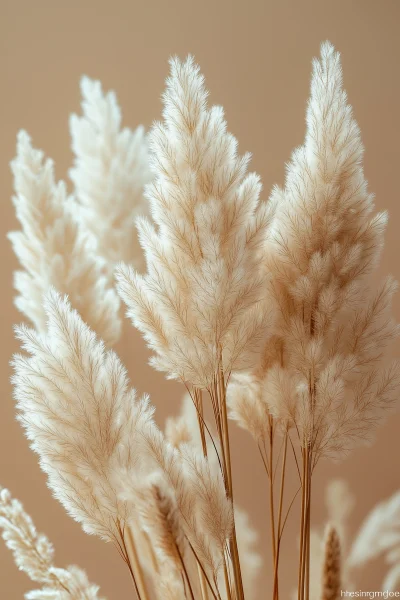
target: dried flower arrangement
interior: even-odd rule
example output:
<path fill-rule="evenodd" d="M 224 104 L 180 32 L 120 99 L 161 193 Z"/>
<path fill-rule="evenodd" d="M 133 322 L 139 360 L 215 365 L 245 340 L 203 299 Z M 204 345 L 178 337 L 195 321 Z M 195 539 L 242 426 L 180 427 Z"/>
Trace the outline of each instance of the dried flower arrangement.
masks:
<path fill-rule="evenodd" d="M 339 53 L 327 42 L 314 62 L 305 143 L 292 154 L 284 187 L 273 190 L 268 201 L 261 198 L 260 177 L 248 171 L 250 155 L 238 156 L 236 139 L 228 132 L 222 107 L 208 107 L 204 80 L 192 58 L 172 61 L 164 95 L 163 120 L 149 131 L 121 129 L 121 115 L 114 93 L 103 94 L 100 83 L 82 79 L 83 115 L 71 117 L 74 195 L 68 197 L 64 183 L 55 183 L 52 163 L 34 148 L 26 132 L 18 134 L 17 157 L 12 164 L 15 186 L 14 206 L 22 229 L 9 235 L 22 269 L 15 274 L 16 306 L 34 325 L 15 328 L 25 354 L 13 357 L 14 385 L 18 416 L 55 496 L 86 532 L 113 543 L 127 565 L 138 600 L 250 600 L 257 595 L 256 577 L 262 562 L 255 549 L 256 535 L 245 512 L 236 506 L 231 461 L 229 418 L 249 433 L 256 442 L 269 484 L 271 553 L 270 598 L 278 600 L 282 537 L 289 512 L 299 511 L 298 600 L 335 600 L 352 567 L 387 551 L 392 565 L 387 584 L 393 587 L 400 579 L 399 537 L 391 525 L 400 508 L 399 496 L 377 508 L 348 552 L 345 525 L 353 501 L 344 483 L 334 482 L 328 494 L 329 525 L 324 536 L 311 527 L 312 479 L 320 459 L 336 457 L 362 443 L 392 405 L 399 386 L 398 363 L 387 364 L 386 348 L 400 331 L 391 316 L 391 300 L 397 284 L 389 277 L 376 290 L 369 280 L 379 261 L 387 216 L 376 211 L 363 174 L 360 133 L 343 88 Z M 98 590 L 78 567 L 55 568 L 52 545 L 36 529 L 20 503 L 3 488 L 0 498 L 0 527 L 18 566 L 43 587 L 26 595 L 30 599 L 99 599 Z M 151 365 L 184 385 L 186 394 L 180 416 L 168 418 L 164 432 L 156 425 L 150 399 L 137 398 L 122 362 L 111 348 L 121 334 L 120 297 L 126 305 L 128 315 L 153 352 Z M 289 460 L 298 473 L 298 491 L 291 497 L 285 483 Z"/>

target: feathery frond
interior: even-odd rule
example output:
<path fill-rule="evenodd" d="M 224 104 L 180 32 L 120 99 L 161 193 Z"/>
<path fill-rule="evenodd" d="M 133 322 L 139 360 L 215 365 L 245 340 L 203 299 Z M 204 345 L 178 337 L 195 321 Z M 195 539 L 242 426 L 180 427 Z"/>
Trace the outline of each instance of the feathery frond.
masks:
<path fill-rule="evenodd" d="M 270 409 L 276 416 L 289 419 L 299 433 L 301 446 L 311 448 L 313 464 L 322 456 L 335 456 L 364 440 L 392 403 L 399 384 L 399 369 L 397 363 L 383 368 L 384 350 L 399 331 L 391 316 L 391 299 L 398 285 L 389 277 L 378 288 L 370 283 L 369 277 L 376 267 L 384 241 L 383 237 L 387 219 L 386 213 L 374 213 L 373 197 L 368 191 L 362 168 L 363 148 L 358 127 L 355 121 L 342 84 L 342 73 L 339 55 L 328 42 L 321 47 L 321 58 L 314 61 L 310 98 L 307 114 L 307 132 L 304 145 L 296 149 L 288 166 L 284 190 L 276 188 L 272 195 L 278 207 L 265 254 L 267 269 L 272 275 L 271 287 L 278 307 L 275 331 L 279 343 L 275 343 L 264 368 L 265 386 L 272 384 L 278 394 L 270 394 Z M 281 401 L 282 385 L 287 388 Z"/>
<path fill-rule="evenodd" d="M 184 463 L 184 471 L 193 493 L 196 498 L 196 508 L 201 524 L 201 528 L 210 538 L 215 539 L 221 553 L 223 552 L 224 548 L 232 533 L 233 521 L 233 511 L 232 502 L 227 498 L 221 472 L 219 468 L 212 469 L 212 464 L 204 457 L 192 446 L 189 445 L 181 449 Z"/>
<path fill-rule="evenodd" d="M 246 374 L 239 374 L 234 377 L 228 388 L 227 400 L 230 411 L 229 415 L 232 420 L 236 421 L 239 426 L 250 434 L 258 445 L 262 444 L 270 436 L 269 407 L 263 396 L 263 387 L 257 379 L 247 372 Z"/>
<path fill-rule="evenodd" d="M 259 537 L 258 533 L 250 523 L 249 515 L 242 509 L 235 505 L 234 515 L 238 541 L 239 553 L 241 561 L 241 567 L 243 578 L 243 582 L 246 600 L 252 600 L 258 596 L 256 594 L 259 587 L 258 580 L 263 564 L 262 558 L 255 548 Z"/>
<path fill-rule="evenodd" d="M 96 339 L 95 335 L 82 320 L 66 299 L 62 299 L 54 290 L 45 297 L 44 306 L 48 321 L 47 334 L 40 334 L 23 326 L 17 328 L 17 336 L 31 357 L 17 356 L 13 360 L 15 393 L 20 420 L 33 449 L 39 456 L 42 469 L 46 472 L 50 488 L 72 517 L 81 523 L 86 532 L 96 534 L 107 540 L 118 541 L 127 516 L 125 504 L 119 500 L 112 482 L 112 474 L 116 468 L 128 468 L 134 464 L 135 420 L 140 414 L 143 406 L 135 401 L 135 392 L 129 389 L 126 371 L 114 352 L 105 350 L 104 344 Z"/>
<path fill-rule="evenodd" d="M 124 264 L 117 271 L 120 293 L 128 308 L 128 314 L 154 352 L 152 364 L 172 377 L 202 388 L 209 388 L 221 364 L 225 373 L 245 364 L 258 339 L 269 323 L 268 312 L 262 301 L 267 277 L 261 274 L 259 257 L 273 213 L 272 204 L 259 201 L 261 187 L 258 176 L 246 173 L 250 155 L 238 157 L 236 139 L 227 132 L 222 107 L 208 108 L 204 79 L 190 56 L 184 63 L 173 58 L 164 98 L 164 122 L 154 125 L 150 135 L 150 147 L 155 179 L 148 187 L 146 194 L 150 204 L 153 223 L 144 218 L 138 220 L 140 240 L 146 257 L 147 273 L 141 276 Z"/>
<path fill-rule="evenodd" d="M 15 252 L 24 270 L 16 272 L 14 283 L 19 294 L 16 299 L 16 306 L 34 325 L 38 331 L 46 332 L 46 313 L 44 307 L 44 295 L 52 285 L 62 294 L 67 293 L 73 306 L 87 323 L 111 346 L 120 336 L 119 299 L 104 273 L 105 264 L 98 254 L 95 240 L 82 225 L 78 206 L 72 197 L 67 196 L 64 182 L 55 183 L 53 161 L 44 158 L 42 152 L 33 148 L 27 132 L 21 131 L 18 136 L 16 157 L 12 163 L 15 193 L 13 200 L 17 217 L 23 229 L 8 234 Z"/>
<path fill-rule="evenodd" d="M 47 477 L 50 490 L 85 531 L 113 542 L 128 567 L 139 600 L 252 600 L 261 560 L 255 550 L 256 533 L 235 503 L 229 416 L 254 437 L 269 481 L 272 600 L 282 597 L 282 538 L 289 515 L 301 497 L 297 600 L 337 600 L 341 586 L 351 589 L 350 570 L 383 554 L 391 566 L 383 586 L 393 590 L 400 583 L 399 495 L 377 507 L 361 530 L 348 559 L 348 523 L 354 500 L 344 482 L 333 481 L 327 491 L 328 528 L 325 534 L 311 526 L 314 471 L 321 457 L 335 458 L 366 439 L 394 402 L 400 382 L 399 364 L 387 360 L 388 347 L 400 330 L 391 317 L 391 302 L 398 285 L 389 277 L 376 287 L 373 277 L 383 246 L 387 214 L 376 212 L 362 169 L 363 144 L 343 87 L 339 53 L 327 42 L 314 62 L 305 143 L 292 154 L 283 189 L 274 188 L 268 203 L 260 199 L 261 185 L 258 176 L 248 172 L 249 155 L 239 156 L 237 140 L 229 133 L 222 108 L 208 105 L 204 79 L 193 59 L 173 59 L 164 97 L 163 121 L 152 126 L 148 148 L 143 129 L 121 129 L 121 114 L 114 92 L 103 93 L 100 82 L 82 78 L 82 116 L 71 116 L 71 133 L 75 162 L 70 174 L 77 198 L 67 198 L 64 184 L 55 182 L 52 163 L 32 147 L 28 135 L 20 132 L 14 170 L 16 195 L 14 201 L 22 230 L 9 235 L 24 270 L 16 275 L 17 305 L 37 328 L 17 327 L 17 336 L 28 355 L 13 358 L 18 417 Z M 0 495 L 0 526 L 19 566 L 44 587 L 25 596 L 29 599 L 96 600 L 98 591 L 79 568 L 56 569 L 49 540 L 39 535 L 20 504 L 3 490 Z M 112 288 L 115 265 L 119 291 L 134 325 L 141 331 L 152 352 L 151 365 L 183 383 L 187 391 L 179 415 L 167 419 L 164 432 L 157 426 L 148 397 L 138 401 L 120 359 L 104 345 L 114 343 L 119 335 L 118 301 Z M 292 459 L 301 484 L 288 500 L 287 472 Z M 141 275 L 136 239 L 144 250 L 146 269 Z M 151 218 L 143 215 L 143 196 L 149 201 Z"/>
<path fill-rule="evenodd" d="M 114 91 L 104 93 L 100 82 L 83 77 L 81 81 L 82 103 L 82 116 L 72 115 L 70 119 L 70 128 L 75 161 L 69 175 L 75 186 L 75 192 L 81 211 L 80 216 L 86 228 L 93 234 L 97 241 L 99 253 L 105 260 L 112 276 L 115 265 L 121 261 L 141 267 L 143 261 L 137 235 L 135 221 L 137 216 L 147 213 L 146 204 L 143 197 L 144 186 L 151 180 L 147 141 L 142 125 L 133 131 L 127 128 L 121 129 L 121 111 Z"/>
<path fill-rule="evenodd" d="M 137 438 L 140 445 L 138 452 L 143 456 L 147 456 L 145 466 L 147 473 L 156 470 L 160 470 L 175 500 L 181 526 L 190 545 L 202 566 L 210 577 L 212 581 L 216 581 L 218 573 L 221 567 L 221 543 L 223 535 L 228 535 L 232 516 L 231 506 L 225 494 L 225 489 L 219 472 L 214 473 L 207 461 L 193 464 L 189 447 L 184 448 L 185 456 L 170 444 L 166 440 L 163 434 L 154 422 L 152 415 L 149 411 L 143 411 L 137 420 L 136 425 Z M 197 467 L 200 479 L 194 482 L 192 478 Z M 219 530 L 219 524 L 224 524 L 225 528 L 223 534 Z M 196 459 L 202 460 L 201 455 L 196 455 Z M 202 494 L 200 499 L 197 494 Z"/>
<path fill-rule="evenodd" d="M 25 511 L 21 503 L 12 497 L 9 491 L 3 488 L 0 492 L 0 528 L 7 547 L 12 551 L 16 565 L 29 576 L 31 580 L 44 585 L 43 589 L 29 592 L 24 596 L 28 600 L 36 600 L 48 598 L 58 600 L 99 600 L 98 591 L 98 586 L 90 584 L 84 571 L 75 566 L 71 566 L 66 569 L 54 567 L 54 550 L 46 535 L 38 533 L 31 518 Z"/>
<path fill-rule="evenodd" d="M 138 510 L 142 525 L 149 536 L 154 550 L 162 563 L 168 562 L 171 568 L 175 569 L 179 572 L 182 568 L 182 559 L 184 539 L 184 534 L 181 529 L 179 516 L 175 499 L 171 491 L 161 477 L 153 477 L 136 491 L 136 497 L 138 500 Z"/>
<path fill-rule="evenodd" d="M 171 445 L 178 449 L 182 444 L 195 443 L 199 436 L 197 413 L 193 402 L 189 394 L 185 394 L 181 404 L 181 408 L 180 413 L 176 416 L 169 416 L 166 420 L 164 429 L 166 438 Z"/>
<path fill-rule="evenodd" d="M 373 509 L 364 522 L 353 543 L 349 558 L 349 564 L 353 567 L 358 567 L 362 565 L 384 553 L 393 558 L 397 556 L 398 563 L 400 563 L 400 531 L 397 526 L 400 518 L 400 492 L 396 492 L 392 497 L 380 503 Z"/>

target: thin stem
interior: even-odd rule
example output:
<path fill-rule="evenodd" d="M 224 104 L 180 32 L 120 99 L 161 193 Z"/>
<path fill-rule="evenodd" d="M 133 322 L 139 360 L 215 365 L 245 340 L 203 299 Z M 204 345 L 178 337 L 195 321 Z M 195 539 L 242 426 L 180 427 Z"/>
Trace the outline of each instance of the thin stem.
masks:
<path fill-rule="evenodd" d="M 208 597 L 208 593 L 205 579 L 204 574 L 201 569 L 199 563 L 197 566 L 200 585 L 201 594 L 202 600 L 209 600 Z"/>
<path fill-rule="evenodd" d="M 300 551 L 299 560 L 298 583 L 298 600 L 303 600 L 303 553 L 304 533 L 305 511 L 305 478 L 306 480 L 305 471 L 305 450 L 303 447 L 302 452 L 303 461 L 302 478 L 301 480 L 302 484 L 301 515 L 300 520 Z"/>
<path fill-rule="evenodd" d="M 283 501 L 286 467 L 287 450 L 288 434 L 286 430 L 284 438 L 284 449 L 282 463 L 280 494 L 279 501 L 278 520 L 277 533 L 276 556 L 274 574 L 274 581 L 273 598 L 277 600 L 279 597 L 279 585 L 278 578 L 279 566 L 279 562 L 281 539 L 281 525 L 282 519 Z"/>
<path fill-rule="evenodd" d="M 140 592 L 139 591 L 135 577 L 131 566 L 129 561 L 126 561 L 130 574 L 135 590 L 138 600 L 141 600 Z"/>
<path fill-rule="evenodd" d="M 178 545 L 176 543 L 175 546 L 184 574 L 184 579 L 186 579 L 187 585 L 189 589 L 190 595 L 191 600 L 195 600 L 194 597 L 193 591 L 188 572 L 182 555 Z"/>
<path fill-rule="evenodd" d="M 226 469 L 229 497 L 232 498 L 233 496 L 232 474 L 231 465 L 231 461 L 230 444 L 228 424 L 225 388 L 223 378 L 223 374 L 221 371 L 219 379 L 219 395 L 220 405 L 222 417 L 222 421 L 223 443 L 225 451 Z"/>
<path fill-rule="evenodd" d="M 244 592 L 242 580 L 240 563 L 238 547 L 237 543 L 236 528 L 235 523 L 233 523 L 233 527 L 232 534 L 229 544 L 230 551 L 232 556 L 234 576 L 235 580 L 237 595 L 238 600 L 244 600 Z"/>
<path fill-rule="evenodd" d="M 305 594 L 306 600 L 309 600 L 310 586 L 310 539 L 311 517 L 311 484 L 312 480 L 311 471 L 311 451 L 310 454 L 308 464 L 308 487 L 307 510 L 306 533 L 306 565 L 305 588 Z"/>
<path fill-rule="evenodd" d="M 307 444 L 305 443 L 302 451 L 303 459 L 302 502 L 301 519 L 301 535 L 300 550 L 299 573 L 299 587 L 298 596 L 299 600 L 309 600 L 309 587 L 310 565 L 310 518 L 311 496 L 311 478 L 312 456 L 312 452 Z"/>
<path fill-rule="evenodd" d="M 270 445 L 269 452 L 269 472 L 270 476 L 269 478 L 270 482 L 269 489 L 270 513 L 271 535 L 272 558 L 273 564 L 273 569 L 275 568 L 276 556 L 276 545 L 275 522 L 274 495 L 273 482 L 273 457 L 274 435 L 274 426 L 271 414 L 269 416 L 269 422 L 270 426 L 269 433 L 269 441 Z"/>
<path fill-rule="evenodd" d="M 134 572 L 133 571 L 129 556 L 124 533 L 124 528 L 119 520 L 120 519 L 115 519 L 115 525 L 119 534 L 118 538 L 115 536 L 115 542 L 117 550 L 123 560 L 128 567 L 138 600 L 142 600 L 140 594 Z"/>
<path fill-rule="evenodd" d="M 298 494 L 301 489 L 301 486 L 300 486 L 295 493 L 290 503 L 286 513 L 285 518 L 283 522 L 281 532 L 281 536 L 282 536 L 288 517 L 291 509 L 296 498 Z"/>
<path fill-rule="evenodd" d="M 181 381 L 184 385 L 188 392 L 196 409 L 199 426 L 199 428 L 203 428 L 208 434 L 214 448 L 217 458 L 219 464 L 222 472 L 221 459 L 213 437 L 207 424 L 204 418 L 203 412 L 200 413 L 198 408 L 194 397 L 194 393 L 190 387 L 186 383 L 182 378 Z M 207 443 L 205 446 L 206 456 L 207 452 Z M 203 454 L 204 452 L 204 446 L 203 448 Z M 201 432 L 200 430 L 200 435 L 202 435 Z M 211 397 L 211 392 L 210 395 Z"/>
<path fill-rule="evenodd" d="M 301 482 L 301 475 L 298 461 L 296 453 L 290 434 L 288 434 L 289 442 L 290 442 L 293 453 L 298 474 L 300 482 Z"/>
<path fill-rule="evenodd" d="M 189 546 L 197 562 L 197 563 L 203 574 L 211 592 L 213 596 L 214 600 L 219 600 L 220 596 L 218 589 L 218 586 L 216 586 L 216 593 L 215 593 L 211 583 L 197 554 L 195 550 L 189 540 L 186 538 L 188 541 Z M 217 597 L 218 594 L 218 599 Z"/>
<path fill-rule="evenodd" d="M 268 478 L 270 477 L 269 474 L 267 458 L 265 457 L 264 456 L 260 443 L 258 445 L 259 452 Z"/>
<path fill-rule="evenodd" d="M 223 438 L 220 442 L 224 449 L 225 470 L 226 474 L 227 494 L 233 505 L 233 489 L 230 445 L 226 399 L 226 389 L 222 365 L 222 359 L 220 359 L 220 367 L 218 375 L 218 384 L 217 386 L 219 405 L 222 418 L 222 426 Z M 237 600 L 244 600 L 244 593 L 237 540 L 235 522 L 233 523 L 232 533 L 229 542 L 229 548 L 231 553 L 233 568 L 233 573 L 235 584 L 235 589 L 237 596 Z"/>
<path fill-rule="evenodd" d="M 142 600 L 135 576 L 130 561 L 128 551 L 125 540 L 122 527 L 118 521 L 117 526 L 120 536 L 120 541 L 117 542 L 117 547 L 120 554 L 127 566 L 128 567 L 138 600 Z"/>
<path fill-rule="evenodd" d="M 285 441 L 285 436 L 284 436 L 280 445 L 279 451 L 277 456 L 276 458 L 276 462 L 273 475 L 273 480 L 275 483 L 276 475 L 278 468 L 282 451 Z"/>
<path fill-rule="evenodd" d="M 228 600 L 232 600 L 231 589 L 228 572 L 227 562 L 225 552 L 223 552 L 223 562 L 224 578 L 226 591 L 227 597 Z"/>
<path fill-rule="evenodd" d="M 204 420 L 202 397 L 202 391 L 196 389 L 192 398 L 196 408 L 198 418 L 198 422 L 202 443 L 202 448 L 204 457 L 207 458 L 207 444 L 205 439 L 204 430 L 206 428 L 212 440 L 218 459 L 220 465 L 221 467 L 221 462 L 215 443 L 207 426 Z M 191 547 L 196 559 L 199 578 L 202 600 L 208 600 L 208 593 L 206 585 L 206 579 L 215 599 L 215 595 L 212 589 L 211 584 L 205 574 L 205 572 L 192 546 Z M 200 395 L 196 395 L 198 391 Z"/>
<path fill-rule="evenodd" d="M 130 559 L 131 559 L 132 569 L 135 575 L 135 579 L 138 587 L 140 600 L 151 600 L 147 590 L 145 582 L 142 568 L 139 560 L 133 535 L 131 528 L 128 526 L 126 529 L 129 542 L 129 546 L 128 550 Z"/>
<path fill-rule="evenodd" d="M 195 387 L 194 392 L 194 400 L 197 412 L 198 421 L 200 433 L 203 452 L 204 456 L 207 457 L 207 444 L 205 435 L 204 418 L 203 411 L 202 390 Z"/>
<path fill-rule="evenodd" d="M 308 496 L 309 490 L 309 457 L 310 459 L 309 447 L 307 446 L 305 450 L 305 481 L 304 485 L 305 489 L 305 500 L 304 523 L 303 548 L 303 562 L 302 587 L 303 585 L 302 596 L 303 600 L 306 600 L 307 582 L 306 578 L 307 576 L 307 568 L 308 546 L 308 533 L 307 529 L 308 519 L 308 512 L 309 500 Z"/>

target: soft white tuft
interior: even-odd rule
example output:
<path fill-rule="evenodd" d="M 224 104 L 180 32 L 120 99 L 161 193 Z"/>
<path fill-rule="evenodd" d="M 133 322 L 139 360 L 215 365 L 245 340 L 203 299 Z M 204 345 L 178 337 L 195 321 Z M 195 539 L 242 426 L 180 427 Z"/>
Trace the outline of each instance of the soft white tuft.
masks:
<path fill-rule="evenodd" d="M 98 254 L 95 239 L 82 224 L 80 210 L 74 199 L 67 196 L 64 182 L 55 183 L 53 163 L 50 159 L 45 160 L 42 152 L 33 148 L 27 132 L 21 131 L 18 136 L 16 157 L 12 163 L 15 193 L 13 200 L 17 217 L 23 229 L 8 234 L 14 250 L 24 270 L 16 272 L 14 282 L 18 293 L 16 304 L 20 311 L 32 321 L 38 331 L 46 332 L 46 313 L 44 307 L 44 295 L 52 285 L 59 293 L 68 295 L 73 306 L 87 323 L 110 345 L 116 342 L 120 335 L 119 300 L 105 273 L 105 263 Z"/>
<path fill-rule="evenodd" d="M 147 213 L 146 204 L 143 197 L 144 186 L 151 180 L 147 140 L 142 125 L 133 131 L 127 128 L 121 129 L 121 111 L 114 91 L 104 93 L 100 82 L 83 77 L 81 81 L 82 103 L 82 116 L 72 115 L 70 119 L 70 128 L 75 161 L 70 176 L 75 186 L 76 197 L 81 208 L 81 218 L 86 228 L 92 232 L 98 243 L 98 252 L 106 261 L 111 275 L 116 263 L 122 261 L 141 267 L 143 260 L 138 240 L 135 221 L 137 216 Z"/>

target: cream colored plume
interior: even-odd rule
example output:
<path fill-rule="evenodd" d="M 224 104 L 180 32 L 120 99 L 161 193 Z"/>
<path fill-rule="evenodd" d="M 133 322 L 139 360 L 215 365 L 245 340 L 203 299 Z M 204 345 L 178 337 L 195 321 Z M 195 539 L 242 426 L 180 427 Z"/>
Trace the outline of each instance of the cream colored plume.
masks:
<path fill-rule="evenodd" d="M 265 248 L 265 265 L 272 278 L 273 297 L 278 307 L 273 348 L 267 341 L 266 351 L 254 376 L 262 382 L 264 395 L 273 414 L 297 429 L 301 444 L 310 446 L 314 465 L 322 456 L 335 457 L 369 438 L 371 431 L 394 401 L 399 382 L 399 365 L 385 360 L 385 349 L 399 331 L 391 316 L 391 301 L 397 285 L 390 277 L 377 285 L 369 279 L 377 265 L 383 245 L 387 214 L 375 212 L 373 198 L 368 190 L 362 167 L 363 148 L 359 130 L 343 87 L 340 57 L 331 44 L 323 43 L 320 58 L 314 62 L 307 116 L 307 131 L 304 145 L 295 150 L 288 165 L 284 189 L 275 188 L 271 197 L 278 206 L 270 237 Z"/>
<path fill-rule="evenodd" d="M 190 56 L 183 64 L 176 58 L 171 60 L 171 71 L 164 96 L 163 122 L 153 126 L 150 135 L 151 158 L 156 180 L 148 186 L 146 195 L 150 203 L 153 222 L 143 218 L 138 221 L 140 240 L 146 257 L 147 273 L 141 276 L 126 264 L 118 268 L 119 291 L 126 304 L 134 325 L 141 331 L 154 353 L 152 364 L 172 377 L 202 388 L 209 387 L 221 364 L 225 373 L 251 362 L 251 354 L 270 321 L 270 307 L 263 302 L 267 278 L 260 270 L 260 250 L 265 243 L 273 212 L 271 204 L 259 200 L 261 185 L 257 175 L 247 173 L 250 155 L 238 156 L 236 139 L 228 133 L 222 107 L 207 107 L 207 92 L 198 67 Z"/>
<path fill-rule="evenodd" d="M 138 240 L 135 221 L 137 216 L 148 213 L 147 204 L 143 197 L 144 186 L 151 180 L 147 140 L 142 125 L 133 131 L 121 127 L 121 111 L 114 91 L 104 93 L 100 82 L 83 77 L 81 81 L 82 103 L 82 116 L 72 115 L 70 121 L 72 148 L 75 155 L 74 165 L 70 172 L 70 176 L 75 186 L 75 194 L 81 209 L 81 219 L 87 229 L 92 232 L 97 241 L 98 252 L 106 261 L 112 277 L 115 264 L 121 261 L 142 267 L 143 257 Z"/>
<path fill-rule="evenodd" d="M 9 235 L 23 269 L 15 275 L 16 305 L 35 325 L 15 328 L 25 354 L 14 356 L 14 393 L 19 419 L 47 477 L 51 492 L 84 530 L 114 544 L 128 568 L 139 600 L 253 600 L 266 593 L 256 584 L 262 561 L 256 550 L 257 534 L 245 512 L 236 507 L 237 480 L 233 460 L 238 455 L 227 414 L 255 439 L 270 485 L 269 500 L 272 568 L 268 574 L 273 600 L 278 600 L 287 571 L 283 543 L 285 527 L 294 510 L 300 510 L 298 600 L 337 600 L 341 586 L 350 590 L 352 570 L 383 554 L 391 566 L 383 585 L 392 590 L 400 585 L 400 494 L 374 509 L 349 553 L 348 526 L 354 500 L 344 482 L 331 482 L 327 494 L 328 529 L 324 539 L 322 530 L 311 528 L 314 499 L 313 473 L 320 458 L 335 458 L 365 440 L 395 401 L 400 381 L 399 364 L 388 359 L 389 344 L 400 332 L 392 317 L 392 298 L 398 286 L 390 276 L 377 286 L 374 276 L 384 242 L 387 214 L 377 213 L 363 173 L 363 148 L 359 130 L 343 87 L 340 56 L 329 43 L 322 44 L 320 58 L 314 60 L 305 141 L 291 156 L 283 189 L 275 187 L 268 201 L 262 200 L 259 176 L 248 172 L 250 154 L 238 155 L 238 142 L 228 131 L 222 107 L 209 105 L 204 79 L 192 57 L 171 60 L 163 101 L 162 122 L 154 124 L 147 139 L 141 126 L 133 132 L 121 127 L 121 113 L 114 92 L 104 93 L 99 82 L 82 78 L 82 116 L 73 115 L 70 122 L 74 163 L 70 173 L 76 196 L 68 197 L 63 182 L 55 183 L 53 164 L 33 148 L 26 132 L 18 134 L 17 157 L 12 164 L 15 187 L 14 205 L 22 230 Z M 98 590 L 78 567 L 55 568 L 51 544 L 36 529 L 21 505 L 4 490 L 0 493 L 0 527 L 19 567 L 44 587 L 25 596 L 31 600 L 97 600 Z M 116 342 L 120 336 L 119 299 L 113 287 L 114 270 L 119 294 L 127 306 L 127 313 L 150 347 L 152 366 L 184 384 L 187 392 L 179 416 L 167 419 L 164 433 L 158 426 L 148 397 L 138 400 L 119 357 L 106 347 Z M 297 467 L 300 485 L 291 498 L 290 467 Z M 140 256 L 139 244 L 144 252 L 145 273 Z"/>
<path fill-rule="evenodd" d="M 68 196 L 63 182 L 55 183 L 53 163 L 49 159 L 45 160 L 42 152 L 34 149 L 26 132 L 21 131 L 18 136 L 16 157 L 12 163 L 15 193 L 13 200 L 17 217 L 23 229 L 8 234 L 15 252 L 24 270 L 15 273 L 15 287 L 19 294 L 16 299 L 16 305 L 22 313 L 32 321 L 38 331 L 46 332 L 46 312 L 44 308 L 44 295 L 52 285 L 62 294 L 67 293 L 73 306 L 87 323 L 109 344 L 116 342 L 120 335 L 119 300 L 105 274 L 105 263 L 98 254 L 95 239 L 82 224 L 79 208 L 74 199 Z"/>
<path fill-rule="evenodd" d="M 66 300 L 51 290 L 45 298 L 44 305 L 48 322 L 48 333 L 40 334 L 23 326 L 17 328 L 17 336 L 30 356 L 15 356 L 13 363 L 15 373 L 13 378 L 19 418 L 34 451 L 38 453 L 42 469 L 47 473 L 49 487 L 71 516 L 81 523 L 86 532 L 96 534 L 109 541 L 119 542 L 127 516 L 125 503 L 119 500 L 112 478 L 117 469 L 132 468 L 137 457 L 134 450 L 136 441 L 135 430 L 136 422 L 143 410 L 148 410 L 146 402 L 136 402 L 134 390 L 130 389 L 126 371 L 115 353 L 106 349 Z"/>
<path fill-rule="evenodd" d="M 7 547 L 12 551 L 16 565 L 29 576 L 31 580 L 45 586 L 40 590 L 35 590 L 24 595 L 27 600 L 100 600 L 98 594 L 98 586 L 89 583 L 85 572 L 74 565 L 65 569 L 54 567 L 54 550 L 46 536 L 37 532 L 31 517 L 27 514 L 19 501 L 11 497 L 10 492 L 3 488 L 0 492 L 0 528 Z"/>
<path fill-rule="evenodd" d="M 257 584 L 263 562 L 261 557 L 257 550 L 258 534 L 252 525 L 247 512 L 235 504 L 234 509 L 234 516 L 237 534 L 239 552 L 246 600 L 251 600 L 257 597 Z M 177 448 L 183 450 L 183 457 L 187 451 L 187 447 L 191 446 L 193 455 L 202 453 L 202 444 L 198 424 L 197 412 L 193 401 L 189 394 L 185 394 L 182 400 L 180 411 L 177 417 L 169 417 L 166 423 L 166 437 L 171 444 Z M 207 433 L 207 463 L 203 463 L 211 473 L 215 474 L 215 484 L 220 479 L 219 466 L 215 449 Z"/>
<path fill-rule="evenodd" d="M 370 561 L 378 558 L 383 555 L 388 565 L 388 570 L 382 585 L 383 590 L 397 591 L 400 586 L 400 492 L 396 492 L 393 496 L 386 500 L 377 504 L 365 520 L 353 543 L 349 557 L 349 566 L 352 568 L 359 568 L 364 566 Z"/>

